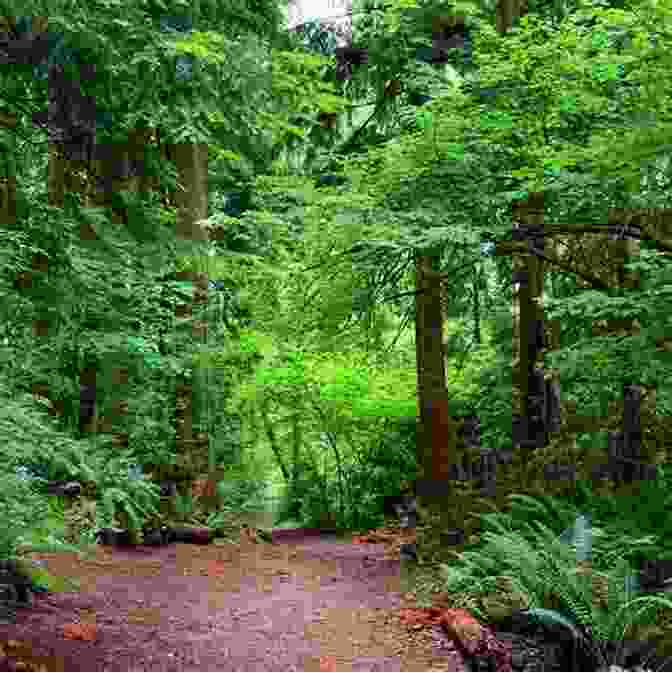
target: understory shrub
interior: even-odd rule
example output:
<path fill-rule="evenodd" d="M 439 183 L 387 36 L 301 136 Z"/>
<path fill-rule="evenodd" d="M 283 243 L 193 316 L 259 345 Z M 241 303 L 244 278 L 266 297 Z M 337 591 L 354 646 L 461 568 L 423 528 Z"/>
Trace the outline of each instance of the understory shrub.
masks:
<path fill-rule="evenodd" d="M 249 512 L 263 511 L 267 509 L 266 497 L 267 485 L 266 479 L 261 477 L 262 471 L 257 472 L 258 476 L 254 476 L 248 466 L 239 465 L 227 467 L 225 478 L 219 480 L 216 487 L 219 500 L 218 511 L 206 513 L 205 520 L 207 526 L 222 531 L 227 531 L 227 534 L 237 533 L 240 527 L 239 515 Z"/>
<path fill-rule="evenodd" d="M 324 474 L 311 464 L 302 464 L 293 485 L 285 485 L 279 505 L 278 521 L 295 520 L 309 526 L 324 526 L 326 521 L 340 529 L 355 530 L 365 530 L 380 527 L 384 522 L 385 496 L 395 496 L 414 482 L 417 474 L 417 462 L 415 446 L 416 418 L 390 418 L 384 429 L 382 437 L 375 442 L 356 451 L 354 455 L 344 458 L 340 468 L 334 467 Z"/>
<path fill-rule="evenodd" d="M 160 497 L 160 489 L 158 485 L 144 478 L 130 479 L 129 472 L 136 463 L 133 456 L 124 454 L 113 456 L 103 455 L 93 455 L 87 470 L 87 477 L 91 477 L 96 484 L 96 523 L 98 527 L 108 527 L 119 523 L 122 527 L 138 531 L 142 528 L 148 519 L 159 516 L 158 506 Z"/>
<path fill-rule="evenodd" d="M 605 528 L 593 525 L 590 516 L 575 512 L 574 523 L 559 536 L 556 524 L 568 515 L 571 506 L 549 499 L 537 499 L 518 494 L 513 497 L 513 514 L 495 513 L 483 515 L 484 530 L 479 547 L 461 553 L 452 565 L 441 564 L 441 573 L 445 579 L 444 590 L 452 594 L 466 591 L 473 596 L 483 596 L 486 604 L 472 603 L 472 608 L 478 617 L 487 621 L 487 594 L 498 587 L 503 576 L 509 580 L 512 588 L 526 598 L 526 614 L 543 622 L 564 625 L 576 640 L 593 648 L 591 656 L 601 665 L 617 663 L 622 651 L 608 652 L 604 643 L 622 641 L 635 626 L 647 624 L 656 608 L 672 608 L 672 602 L 660 596 L 639 596 L 634 566 L 626 557 L 649 551 L 655 544 L 654 536 L 636 533 L 612 535 L 607 523 Z M 553 523 L 553 529 L 540 520 L 545 518 Z"/>
<path fill-rule="evenodd" d="M 56 430 L 50 418 L 36 410 L 31 395 L 17 393 L 9 389 L 6 384 L 0 382 L 0 456 L 3 466 L 0 482 L 0 558 L 12 557 L 28 531 L 46 520 L 50 513 L 48 498 L 37 490 L 38 480 L 33 478 L 25 466 L 29 464 L 54 464 L 54 470 L 67 470 L 69 466 L 68 453 L 78 453 L 78 443 Z"/>
<path fill-rule="evenodd" d="M 525 495 L 512 495 L 510 511 L 512 527 L 524 533 L 530 521 L 541 522 L 559 535 L 573 521 L 578 513 L 588 514 L 594 525 L 605 531 L 604 541 L 616 549 L 620 548 L 625 557 L 636 564 L 642 557 L 651 558 L 652 554 L 672 551 L 672 545 L 669 541 L 672 530 L 672 494 L 670 490 L 670 470 L 668 466 L 658 466 L 658 478 L 640 482 L 636 495 L 597 495 L 593 493 L 589 483 L 579 479 L 572 497 L 532 497 Z M 650 538 L 654 540 L 650 546 L 636 547 L 623 546 L 621 540 L 635 537 L 640 538 Z"/>
<path fill-rule="evenodd" d="M 45 519 L 50 511 L 45 497 L 37 493 L 27 480 L 22 479 L 14 473 L 0 474 L 0 520 L 2 524 L 0 528 L 0 559 L 7 559 L 16 555 L 17 547 L 26 531 L 32 527 L 38 522 Z"/>
<path fill-rule="evenodd" d="M 378 527 L 384 523 L 385 498 L 389 496 L 397 496 L 415 482 L 417 475 L 416 431 L 417 422 L 415 417 L 410 418 L 392 418 L 388 420 L 380 440 L 357 456 L 357 460 L 347 465 L 345 469 L 347 488 L 344 526 L 352 529 L 363 530 Z"/>
<path fill-rule="evenodd" d="M 313 465 L 299 465 L 292 483 L 284 486 L 279 502 L 277 514 L 277 523 L 291 520 L 299 521 L 304 525 L 318 525 L 321 518 L 329 508 L 329 503 L 325 495 L 323 477 L 319 475 Z"/>
<path fill-rule="evenodd" d="M 230 470 L 226 478 L 218 482 L 217 487 L 218 495 L 222 504 L 220 509 L 233 512 L 239 512 L 252 511 L 263 508 L 266 489 L 266 483 L 265 479 L 243 474 L 239 471 Z"/>

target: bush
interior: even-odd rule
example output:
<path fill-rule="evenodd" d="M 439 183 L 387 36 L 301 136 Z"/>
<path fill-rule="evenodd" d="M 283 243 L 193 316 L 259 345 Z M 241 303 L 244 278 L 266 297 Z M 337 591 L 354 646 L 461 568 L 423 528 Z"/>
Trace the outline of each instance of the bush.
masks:
<path fill-rule="evenodd" d="M 136 464 L 134 458 L 129 455 L 119 454 L 112 456 L 101 455 L 92 456 L 89 469 L 96 484 L 96 501 L 100 505 L 96 510 L 96 522 L 99 527 L 110 527 L 119 522 L 123 528 L 139 531 L 150 518 L 159 516 L 158 507 L 160 496 L 159 486 L 143 478 L 128 478 Z"/>
<path fill-rule="evenodd" d="M 263 511 L 266 507 L 266 494 L 267 484 L 264 479 L 250 476 L 245 474 L 245 468 L 237 467 L 229 467 L 227 478 L 220 480 L 217 484 L 217 492 L 221 503 L 218 511 L 209 513 L 206 520 L 209 527 L 218 529 L 222 531 L 226 531 L 225 535 L 232 535 L 239 531 L 240 523 L 238 515 L 246 512 Z"/>
<path fill-rule="evenodd" d="M 67 471 L 71 463 L 65 460 L 58 464 L 62 454 L 77 452 L 78 444 L 55 429 L 51 421 L 35 410 L 32 397 L 27 394 L 18 394 L 8 389 L 6 385 L 0 384 L 0 455 L 4 469 L 0 477 L 0 558 L 8 558 L 16 553 L 17 545 L 22 543 L 27 532 L 49 516 L 48 499 L 37 491 L 40 479 L 34 478 L 27 466 L 44 466 L 45 474 L 51 476 L 59 469 Z"/>
<path fill-rule="evenodd" d="M 415 445 L 416 419 L 394 418 L 389 421 L 382 439 L 359 452 L 357 456 L 341 466 L 341 476 L 336 469 L 325 475 L 319 474 L 313 465 L 304 464 L 293 487 L 285 486 L 278 509 L 278 521 L 295 520 L 310 526 L 324 526 L 325 516 L 332 515 L 337 529 L 362 530 L 378 527 L 384 523 L 384 509 L 385 497 L 399 495 L 405 484 L 414 482 L 417 474 L 417 463 Z"/>
<path fill-rule="evenodd" d="M 222 509 L 229 511 L 241 512 L 250 511 L 257 509 L 263 505 L 263 498 L 266 488 L 266 484 L 265 480 L 249 477 L 237 477 L 239 478 L 228 479 L 220 481 L 217 485 L 217 489 L 218 495 L 223 504 Z"/>
<path fill-rule="evenodd" d="M 0 520 L 3 524 L 0 528 L 0 558 L 7 559 L 16 555 L 17 545 L 23 542 L 26 531 L 34 527 L 36 523 L 46 518 L 49 513 L 49 508 L 46 498 L 35 492 L 29 481 L 24 479 L 13 473 L 0 474 Z"/>
<path fill-rule="evenodd" d="M 296 469 L 297 475 L 295 481 L 291 484 L 287 484 L 283 489 L 278 507 L 277 519 L 278 523 L 290 520 L 299 522 L 306 525 L 319 525 L 320 519 L 329 508 L 329 504 L 325 499 L 320 482 L 322 478 L 311 464 L 303 464 Z"/>
<path fill-rule="evenodd" d="M 378 527 L 384 522 L 385 498 L 392 496 L 398 496 L 408 484 L 412 484 L 417 476 L 416 431 L 417 422 L 414 418 L 395 418 L 388 421 L 383 437 L 366 452 L 362 454 L 357 462 L 347 468 L 348 496 L 344 525 L 349 528 L 359 530 Z"/>

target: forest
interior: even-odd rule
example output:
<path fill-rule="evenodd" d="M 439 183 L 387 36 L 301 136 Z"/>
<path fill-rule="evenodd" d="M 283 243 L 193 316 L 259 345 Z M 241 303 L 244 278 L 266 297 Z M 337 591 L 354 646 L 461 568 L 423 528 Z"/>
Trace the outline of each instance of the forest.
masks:
<path fill-rule="evenodd" d="M 346 29 L 310 19 L 287 30 L 286 6 L 273 0 L 92 0 L 0 0 L 0 456 L 0 560 L 15 561 L 30 551 L 77 552 L 122 539 L 130 543 L 193 540 L 188 526 L 225 539 L 249 525 L 270 539 L 270 529 L 307 527 L 363 536 L 411 513 L 413 581 L 419 595 L 441 590 L 485 621 L 496 613 L 484 597 L 510 575 L 540 619 L 589 630 L 595 643 L 620 641 L 634 628 L 660 652 L 672 655 L 672 602 L 663 595 L 672 574 L 670 466 L 672 402 L 672 160 L 672 4 L 667 0 L 354 0 Z M 609 591 L 609 606 L 594 599 L 596 577 Z M 594 574 L 576 572 L 587 561 Z"/>

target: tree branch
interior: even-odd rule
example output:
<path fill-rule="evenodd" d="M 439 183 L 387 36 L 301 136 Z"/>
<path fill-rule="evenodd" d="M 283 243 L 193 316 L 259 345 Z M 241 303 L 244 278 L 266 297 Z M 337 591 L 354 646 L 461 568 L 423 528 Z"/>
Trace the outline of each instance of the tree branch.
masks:
<path fill-rule="evenodd" d="M 544 225 L 543 230 L 535 231 L 535 236 L 578 235 L 589 233 L 607 233 L 613 230 L 615 224 L 560 224 Z M 668 252 L 672 252 L 672 242 L 657 235 L 652 226 L 647 223 L 640 225 L 632 223 L 626 223 L 626 232 L 628 236 L 640 239 L 651 240 L 662 249 Z M 495 251 L 495 256 L 504 256 L 516 251 L 521 244 L 519 241 L 507 241 L 496 242 Z"/>
<path fill-rule="evenodd" d="M 547 256 L 535 248 L 530 249 L 529 247 L 525 249 L 529 252 L 531 251 L 536 256 L 560 268 L 581 278 L 592 285 L 591 286 L 606 290 L 611 288 L 598 278 L 589 274 L 577 270 L 572 268 L 556 259 Z"/>

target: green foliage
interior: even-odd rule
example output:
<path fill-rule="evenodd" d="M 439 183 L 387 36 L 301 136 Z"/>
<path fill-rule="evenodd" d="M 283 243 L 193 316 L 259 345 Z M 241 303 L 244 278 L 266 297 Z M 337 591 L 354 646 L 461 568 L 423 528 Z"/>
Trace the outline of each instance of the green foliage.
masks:
<path fill-rule="evenodd" d="M 318 473 L 315 466 L 306 459 L 299 463 L 295 462 L 292 466 L 293 472 L 290 483 L 286 485 L 281 495 L 278 505 L 276 520 L 279 523 L 289 520 L 298 520 L 307 525 L 316 525 L 320 523 L 320 518 L 323 513 L 329 510 L 329 501 L 325 494 L 325 478 Z"/>
<path fill-rule="evenodd" d="M 415 446 L 415 416 L 411 419 L 394 419 L 387 422 L 381 430 L 383 438 L 365 443 L 353 456 L 336 463 L 329 462 L 330 468 L 318 471 L 316 463 L 305 461 L 299 465 L 296 478 L 286 486 L 279 507 L 279 521 L 290 519 L 304 521 L 308 525 L 321 525 L 326 511 L 331 513 L 337 526 L 344 529 L 363 530 L 377 527 L 383 523 L 384 496 L 398 496 L 404 484 L 412 483 L 417 473 Z M 326 443 L 326 449 L 337 438 L 333 437 Z"/>
<path fill-rule="evenodd" d="M 513 336 L 511 313 L 505 310 L 494 313 L 492 342 L 496 349 L 494 357 L 486 359 L 483 368 L 473 374 L 478 383 L 477 392 L 469 399 L 481 423 L 481 442 L 483 446 L 491 446 L 495 448 L 510 448 L 512 444 L 512 405 L 511 398 L 512 384 L 511 347 Z"/>
<path fill-rule="evenodd" d="M 129 352 L 139 353 L 141 355 L 144 365 L 153 369 L 161 366 L 161 358 L 158 352 L 158 347 L 154 344 L 149 343 L 144 337 L 128 336 Z"/>
<path fill-rule="evenodd" d="M 659 551 L 670 551 L 669 535 L 672 530 L 672 517 L 670 513 L 669 468 L 658 467 L 658 479 L 641 481 L 637 494 L 627 495 L 594 497 L 591 503 L 594 509 L 604 518 L 614 538 L 620 535 L 632 535 L 634 530 L 643 537 L 649 536 L 653 538 Z M 637 559 L 643 558 L 641 553 L 630 558 Z"/>
<path fill-rule="evenodd" d="M 387 422 L 379 440 L 369 448 L 359 452 L 356 461 L 345 468 L 348 486 L 348 498 L 346 508 L 346 518 L 342 525 L 346 528 L 363 530 L 378 527 L 383 521 L 384 496 L 397 496 L 403 489 L 404 484 L 413 483 L 417 476 L 416 435 L 416 418 L 406 419 L 393 419 Z"/>
<path fill-rule="evenodd" d="M 47 465 L 49 477 L 80 478 L 95 486 L 100 524 L 122 521 L 136 530 L 156 512 L 157 490 L 142 479 L 128 479 L 129 464 L 175 465 L 175 382 L 192 384 L 192 429 L 209 433 L 211 466 L 234 465 L 218 487 L 224 508 L 209 521 L 263 506 L 265 468 L 281 464 L 289 474 L 279 516 L 319 525 L 330 512 L 340 527 L 362 529 L 382 524 L 382 500 L 416 476 L 417 375 L 412 330 L 415 297 L 414 252 L 430 247 L 439 249 L 448 347 L 446 373 L 451 413 L 473 409 L 481 421 L 483 446 L 511 446 L 511 261 L 482 255 L 481 242 L 505 239 L 511 230 L 510 204 L 536 190 L 546 193 L 545 223 L 605 222 L 608 209 L 669 205 L 669 168 L 663 158 L 669 138 L 669 7 L 661 5 L 612 10 L 576 3 L 537 3 L 505 37 L 494 30 L 494 5 L 453 7 L 469 19 L 477 71 L 416 63 L 416 48 L 430 46 L 433 17 L 446 8 L 407 2 L 366 2 L 369 11 L 356 19 L 370 62 L 344 84 L 333 82 L 333 60 L 298 47 L 299 38 L 278 39 L 279 8 L 272 3 L 158 3 L 152 11 L 140 0 L 125 4 L 122 19 L 115 3 L 99 3 L 95 9 L 58 1 L 49 5 L 50 29 L 61 34 L 63 51 L 78 49 L 96 66 L 96 77 L 83 86 L 113 120 L 96 141 L 122 140 L 129 129 L 147 125 L 159 130 L 163 149 L 175 142 L 207 142 L 212 188 L 247 191 L 246 211 L 232 214 L 231 203 L 209 193 L 209 224 L 223 239 L 201 246 L 175 238 L 176 210 L 163 203 L 165 191 L 182 190 L 178 171 L 161 157 L 157 141 L 145 149 L 146 168 L 164 194 L 110 194 L 112 204 L 127 214 L 122 223 L 70 193 L 62 209 L 47 205 L 45 133 L 29 124 L 30 114 L 47 107 L 48 80 L 28 67 L 0 67 L 0 84 L 6 111 L 18 115 L 17 131 L 0 128 L 0 146 L 12 149 L 7 168 L 16 171 L 17 219 L 1 224 L 0 353 L 2 459 L 11 469 L 3 479 L 2 521 L 10 521 L 0 552 L 9 554 L 28 525 L 41 517 L 43 501 L 11 471 L 18 465 Z M 559 587 L 562 618 L 619 638 L 632 609 L 625 581 L 637 554 L 661 552 L 669 525 L 666 474 L 635 498 L 612 502 L 594 497 L 584 483 L 576 498 L 562 503 L 517 499 L 511 522 L 494 518 L 484 546 L 450 569 L 450 589 L 487 590 L 499 572 L 509 570 L 542 610 L 544 595 Z M 625 379 L 658 385 L 662 413 L 672 413 L 667 354 L 656 346 L 670 329 L 669 258 L 647 250 L 630 264 L 644 279 L 636 292 L 584 290 L 576 281 L 570 257 L 543 297 L 548 319 L 560 320 L 562 348 L 545 361 L 559 369 L 564 395 L 579 400 L 583 412 L 617 390 Z M 554 540 L 582 514 L 591 515 L 595 571 L 609 576 L 616 590 L 613 618 L 594 612 L 586 580 L 573 573 L 577 547 Z M 97 370 L 98 415 L 129 436 L 129 451 L 112 450 L 101 438 L 76 440 L 80 372 L 87 362 Z M 176 270 L 200 270 L 231 287 L 225 302 L 211 290 L 203 304 L 193 303 L 193 284 L 169 280 Z M 643 326 L 638 336 L 595 338 L 589 332 L 593 319 L 637 318 Z M 339 190 L 317 189 L 307 175 L 311 166 L 345 175 L 347 182 Z M 417 88 L 433 98 L 421 111 L 407 103 L 407 92 Z M 43 3 L 25 1 L 10 11 L 43 16 Z M 339 113 L 337 130 L 321 129 L 319 111 Z M 198 343 L 191 331 L 192 320 L 208 321 L 208 337 Z M 402 96 L 385 98 L 385 81 L 400 79 Z M 49 399 L 25 395 L 38 381 L 49 388 Z M 38 339 L 32 333 L 34 320 L 49 322 L 48 334 Z M 193 515 L 193 503 L 179 501 L 182 517 Z M 189 302 L 193 315 L 179 318 L 175 309 Z M 472 336 L 480 325 L 486 338 L 480 349 Z M 30 283 L 16 284 L 17 275 L 30 272 Z M 115 413 L 121 399 L 127 403 L 127 415 Z M 95 241 L 82 238 L 82 229 L 95 231 Z M 35 254 L 49 260 L 34 270 Z"/>
<path fill-rule="evenodd" d="M 94 531 L 89 521 L 83 522 L 85 525 L 75 545 L 67 541 L 69 534 L 69 512 L 64 498 L 50 497 L 47 501 L 48 514 L 42 521 L 31 520 L 31 526 L 18 537 L 19 544 L 29 546 L 31 551 L 42 552 L 68 551 L 81 553 L 85 555 L 89 552 L 84 545 L 96 543 L 92 536 Z"/>
<path fill-rule="evenodd" d="M 639 335 L 623 336 L 588 337 L 573 341 L 572 345 L 548 354 L 549 364 L 558 368 L 570 382 L 579 379 L 581 373 L 590 368 L 592 395 L 597 386 L 603 386 L 608 382 L 618 388 L 619 384 L 635 381 L 664 388 L 663 382 L 668 379 L 669 359 L 666 353 L 657 349 L 657 342 L 666 328 L 669 297 L 664 285 L 658 285 L 663 278 L 654 257 L 643 252 L 642 257 L 633 267 L 648 271 L 646 287 L 640 292 L 630 291 L 607 294 L 603 292 L 585 291 L 578 295 L 564 300 L 549 300 L 550 318 L 570 322 L 582 321 L 585 315 L 590 315 L 592 320 L 639 320 L 643 327 Z"/>
<path fill-rule="evenodd" d="M 588 514 L 594 523 L 606 533 L 593 553 L 598 568 L 603 560 L 607 561 L 615 555 L 622 555 L 634 564 L 651 553 L 660 553 L 669 547 L 668 539 L 670 527 L 668 478 L 661 466 L 657 480 L 641 482 L 638 493 L 633 495 L 601 496 L 592 493 L 590 483 L 579 480 L 574 495 L 561 499 L 550 497 L 533 497 L 517 494 L 511 496 L 510 515 L 514 526 L 524 535 L 531 520 L 541 522 L 557 534 L 566 528 L 580 512 Z M 624 545 L 623 538 L 632 538 L 628 545 Z M 486 519 L 492 515 L 485 515 Z"/>
<path fill-rule="evenodd" d="M 308 140 L 308 131 L 316 124 L 317 116 L 320 111 L 329 112 L 341 112 L 344 106 L 342 98 L 336 95 L 335 88 L 331 82 L 325 82 L 323 76 L 328 63 L 324 56 L 293 51 L 273 50 L 272 56 L 275 69 L 269 93 L 276 109 L 272 112 L 260 111 L 259 118 L 266 126 L 276 144 L 283 145 L 295 150 Z"/>
<path fill-rule="evenodd" d="M 148 518 L 158 515 L 159 489 L 158 485 L 144 479 L 129 479 L 129 468 L 136 463 L 130 456 L 118 455 L 113 457 L 96 456 L 92 461 L 92 471 L 95 476 L 97 501 L 101 507 L 95 512 L 100 526 L 111 526 L 115 518 L 122 519 L 132 530 L 139 530 Z"/>
<path fill-rule="evenodd" d="M 191 492 L 188 491 L 183 494 L 176 493 L 174 497 L 174 505 L 177 516 L 182 521 L 189 522 L 196 511 L 196 505 L 195 500 Z"/>
<path fill-rule="evenodd" d="M 19 545 L 29 544 L 32 549 L 45 551 L 64 550 L 76 551 L 79 547 L 66 544 L 63 522 L 65 515 L 65 499 L 43 495 L 41 486 L 45 480 L 76 479 L 82 476 L 80 469 L 83 458 L 72 440 L 58 432 L 29 405 L 28 399 L 23 400 L 19 397 L 1 405 L 7 415 L 3 424 L 3 462 L 9 469 L 3 479 L 0 517 L 4 523 L 0 537 L 0 557 L 5 558 L 15 557 Z M 27 430 L 31 428 L 36 432 L 30 441 L 19 429 Z M 33 470 L 42 474 L 42 478 L 29 478 Z M 67 451 L 58 452 L 72 443 L 70 458 Z"/>
<path fill-rule="evenodd" d="M 514 585 L 526 595 L 530 602 L 529 614 L 542 620 L 562 623 L 580 640 L 589 633 L 595 637 L 590 644 L 596 648 L 598 656 L 604 656 L 601 646 L 602 642 L 622 639 L 632 625 L 646 623 L 645 616 L 658 606 L 671 607 L 672 602 L 660 597 L 633 597 L 631 582 L 632 566 L 621 555 L 623 550 L 638 547 L 638 540 L 621 538 L 611 540 L 618 543 L 620 550 L 605 563 L 606 556 L 597 552 L 608 540 L 608 533 L 605 529 L 591 528 L 597 545 L 593 552 L 597 560 L 592 572 L 585 575 L 575 572 L 577 550 L 561 542 L 556 533 L 539 521 L 534 522 L 535 536 L 530 538 L 512 530 L 511 517 L 501 514 L 489 515 L 488 524 L 489 530 L 482 535 L 480 548 L 461 553 L 454 564 L 441 566 L 446 591 L 458 592 L 468 587 L 471 593 L 484 594 L 496 587 L 496 577 L 501 576 L 516 578 Z M 600 607 L 593 597 L 593 581 L 599 577 L 605 578 L 609 587 L 608 608 Z M 561 604 L 559 608 L 549 611 L 547 602 L 551 596 Z M 481 619 L 487 619 L 481 608 L 475 606 L 474 610 Z M 599 557 L 603 563 L 596 564 Z"/>
<path fill-rule="evenodd" d="M 264 508 L 264 497 L 266 489 L 266 481 L 260 476 L 256 476 L 251 469 L 240 466 L 231 466 L 227 471 L 227 478 L 217 483 L 217 493 L 221 500 L 223 511 L 238 512 L 258 511 Z"/>
<path fill-rule="evenodd" d="M 512 495 L 509 514 L 495 513 L 482 515 L 485 530 L 479 547 L 463 554 L 454 565 L 442 567 L 446 590 L 458 592 L 469 587 L 472 594 L 485 593 L 493 588 L 494 578 L 501 575 L 517 577 L 516 585 L 531 601 L 530 615 L 543 621 L 562 623 L 573 633 L 574 637 L 595 650 L 594 654 L 604 665 L 607 654 L 600 643 L 623 639 L 634 624 L 645 624 L 656 607 L 670 607 L 670 601 L 660 597 L 638 597 L 633 572 L 642 558 L 652 558 L 661 553 L 667 536 L 664 525 L 659 527 L 657 523 L 668 520 L 666 501 L 669 493 L 665 473 L 661 467 L 657 481 L 643 483 L 638 496 L 621 500 L 620 496 L 606 499 L 593 496 L 586 484 L 579 483 L 575 499 L 535 498 L 520 494 Z M 607 608 L 596 603 L 593 593 L 594 581 L 603 579 L 609 589 Z M 573 571 L 573 561 L 588 560 L 592 562 L 592 572 L 584 576 Z M 590 512 L 587 529 L 580 530 L 577 526 L 583 518 L 579 513 Z M 551 594 L 560 606 L 548 611 L 546 602 Z M 617 652 L 613 660 L 605 663 L 619 663 Z M 561 537 L 560 531 L 570 524 Z"/>
<path fill-rule="evenodd" d="M 512 521 L 526 528 L 530 520 L 540 522 L 559 535 L 574 519 L 577 510 L 570 504 L 553 497 L 537 498 L 523 494 L 511 494 L 510 499 L 510 514 Z M 485 520 L 494 515 L 487 514 L 483 516 Z"/>
<path fill-rule="evenodd" d="M 45 498 L 34 491 L 30 484 L 20 479 L 9 471 L 0 478 L 0 518 L 3 522 L 2 530 L 0 534 L 0 558 L 5 559 L 15 556 L 17 552 L 17 547 L 26 531 L 33 526 L 35 522 L 45 518 L 48 512 L 47 504 Z"/>

